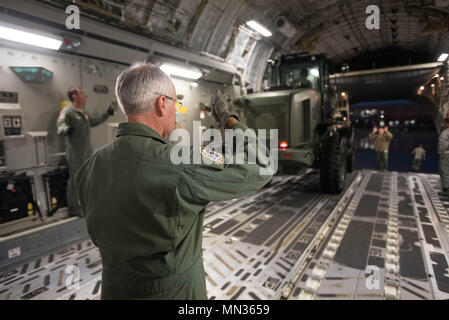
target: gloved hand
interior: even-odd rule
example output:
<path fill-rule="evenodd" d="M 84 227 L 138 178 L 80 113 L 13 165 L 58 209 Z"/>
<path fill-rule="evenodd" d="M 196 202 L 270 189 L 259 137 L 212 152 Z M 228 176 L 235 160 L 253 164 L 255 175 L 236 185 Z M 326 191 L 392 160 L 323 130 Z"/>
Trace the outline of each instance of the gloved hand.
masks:
<path fill-rule="evenodd" d="M 70 137 L 74 132 L 74 128 L 72 127 L 68 127 L 67 132 L 67 133 Z"/>
<path fill-rule="evenodd" d="M 212 108 L 212 114 L 216 120 L 220 123 L 220 126 L 224 129 L 226 129 L 226 125 L 227 121 L 230 117 L 234 117 L 238 120 L 240 119 L 239 118 L 237 114 L 230 110 L 229 106 L 227 104 L 222 96 L 221 92 L 218 88 L 216 94 L 212 100 L 211 104 Z"/>
<path fill-rule="evenodd" d="M 116 111 L 118 106 L 117 102 L 113 101 L 109 106 L 107 112 L 112 116 L 114 115 Z"/>

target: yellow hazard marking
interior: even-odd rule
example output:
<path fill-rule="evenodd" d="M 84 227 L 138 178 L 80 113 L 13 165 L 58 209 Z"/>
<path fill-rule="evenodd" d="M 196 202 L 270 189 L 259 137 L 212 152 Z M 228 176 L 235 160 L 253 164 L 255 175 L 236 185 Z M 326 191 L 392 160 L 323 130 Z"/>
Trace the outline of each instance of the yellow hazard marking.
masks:
<path fill-rule="evenodd" d="M 178 111 L 179 114 L 187 114 L 188 112 L 188 110 L 186 106 L 182 106 Z"/>
<path fill-rule="evenodd" d="M 229 271 L 234 271 L 234 268 L 233 268 L 218 255 L 215 253 L 214 252 L 214 256 L 229 269 L 231 270 Z"/>
<path fill-rule="evenodd" d="M 242 262 L 233 255 L 231 253 L 227 252 L 228 255 L 234 260 L 238 263 L 241 264 Z"/>
<path fill-rule="evenodd" d="M 62 101 L 60 103 L 60 108 L 61 110 L 70 105 L 70 102 L 66 100 Z"/>
<path fill-rule="evenodd" d="M 58 286 L 62 286 L 62 282 L 64 274 L 64 270 L 60 270 L 57 284 Z"/>
<path fill-rule="evenodd" d="M 214 287 L 218 285 L 217 284 L 207 273 L 206 277 L 207 279 Z"/>
<path fill-rule="evenodd" d="M 54 197 L 52 197 L 51 200 L 52 208 L 55 208 L 57 204 L 57 199 Z"/>
<path fill-rule="evenodd" d="M 221 272 L 220 271 L 214 264 L 210 263 L 208 265 L 217 273 L 222 277 L 224 278 L 226 276 Z"/>
<path fill-rule="evenodd" d="M 304 224 L 304 222 L 302 222 L 292 231 L 294 232 L 291 232 L 287 238 L 282 242 L 281 247 L 283 247 L 288 244 L 293 236 L 296 235 L 297 232 L 301 229 Z"/>
<path fill-rule="evenodd" d="M 32 215 L 34 214 L 33 205 L 32 203 L 28 203 L 28 215 Z"/>
<path fill-rule="evenodd" d="M 238 288 L 238 286 L 233 286 L 226 294 L 229 296 L 231 296 Z"/>

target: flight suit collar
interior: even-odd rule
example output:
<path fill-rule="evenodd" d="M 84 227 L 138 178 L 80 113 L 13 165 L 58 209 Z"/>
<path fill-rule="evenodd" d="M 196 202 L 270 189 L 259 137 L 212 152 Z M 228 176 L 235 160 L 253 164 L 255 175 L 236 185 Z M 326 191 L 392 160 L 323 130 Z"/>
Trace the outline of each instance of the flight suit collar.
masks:
<path fill-rule="evenodd" d="M 167 144 L 168 142 L 159 135 L 161 134 L 158 133 L 153 129 L 143 124 L 137 123 L 120 123 L 116 135 L 117 137 L 131 135 L 147 137 L 162 142 L 163 144 Z"/>
<path fill-rule="evenodd" d="M 72 111 L 75 112 L 79 113 L 84 116 L 85 112 L 84 110 L 81 110 L 74 107 L 72 103 L 69 105 L 69 109 L 70 107 Z"/>

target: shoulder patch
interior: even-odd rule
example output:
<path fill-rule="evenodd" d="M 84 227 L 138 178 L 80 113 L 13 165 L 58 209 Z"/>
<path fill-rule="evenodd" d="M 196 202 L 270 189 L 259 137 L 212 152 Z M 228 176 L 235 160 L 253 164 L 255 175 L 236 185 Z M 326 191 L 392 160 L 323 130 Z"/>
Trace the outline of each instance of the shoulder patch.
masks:
<path fill-rule="evenodd" d="M 64 120 L 66 116 L 64 112 L 61 112 L 59 116 L 59 120 Z"/>
<path fill-rule="evenodd" d="M 224 158 L 222 154 L 218 153 L 206 148 L 201 147 L 200 149 L 201 153 L 205 159 L 212 161 L 213 163 L 220 164 L 224 164 Z"/>

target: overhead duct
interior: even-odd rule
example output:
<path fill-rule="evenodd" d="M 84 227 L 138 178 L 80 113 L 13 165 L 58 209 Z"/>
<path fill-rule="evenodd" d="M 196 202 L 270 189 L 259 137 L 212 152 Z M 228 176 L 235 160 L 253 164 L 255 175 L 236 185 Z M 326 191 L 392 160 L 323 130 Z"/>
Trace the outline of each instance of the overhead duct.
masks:
<path fill-rule="evenodd" d="M 275 25 L 279 32 L 280 32 L 284 35 L 289 38 L 291 38 L 295 35 L 297 31 L 295 27 L 288 21 L 286 17 L 282 16 L 280 16 L 275 19 Z"/>

